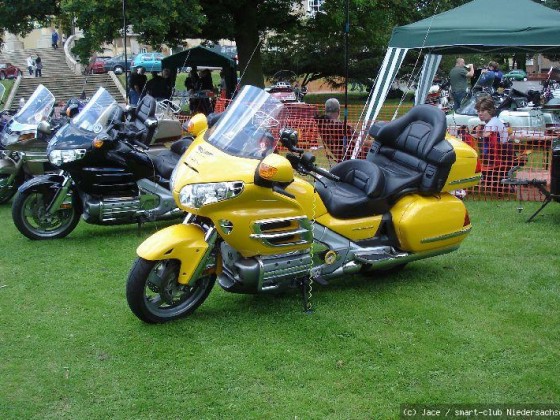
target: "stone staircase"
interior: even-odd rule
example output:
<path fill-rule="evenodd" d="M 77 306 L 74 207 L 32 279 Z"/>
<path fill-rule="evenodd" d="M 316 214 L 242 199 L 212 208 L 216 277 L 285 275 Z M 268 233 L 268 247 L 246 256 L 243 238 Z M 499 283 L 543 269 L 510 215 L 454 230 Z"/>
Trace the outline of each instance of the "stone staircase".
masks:
<path fill-rule="evenodd" d="M 23 70 L 23 76 L 18 83 L 14 84 L 15 93 L 9 106 L 13 111 L 19 107 L 20 99 L 27 100 L 39 84 L 46 86 L 55 96 L 57 103 L 64 103 L 72 97 L 79 97 L 84 91 L 87 98 L 91 97 L 101 86 L 108 90 L 119 103 L 125 101 L 116 83 L 116 79 L 109 74 L 103 74 L 84 76 L 77 76 L 71 71 L 66 63 L 63 48 L 55 49 L 29 49 L 0 54 L 0 62 L 9 62 Z M 43 63 L 42 77 L 37 78 L 28 74 L 26 60 L 29 55 L 35 57 L 39 55 Z M 5 101 L 9 98 L 5 97 Z"/>

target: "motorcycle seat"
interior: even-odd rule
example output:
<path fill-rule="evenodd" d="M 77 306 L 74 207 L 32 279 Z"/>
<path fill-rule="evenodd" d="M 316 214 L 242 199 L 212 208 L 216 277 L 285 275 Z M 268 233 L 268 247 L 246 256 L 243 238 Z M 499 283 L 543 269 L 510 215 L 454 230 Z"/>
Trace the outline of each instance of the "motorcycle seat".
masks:
<path fill-rule="evenodd" d="M 437 108 L 430 105 L 420 105 L 415 107 L 404 116 L 381 126 L 374 126 L 370 132 L 375 138 L 366 160 L 354 160 L 344 161 L 334 166 L 331 172 L 341 178 L 340 182 L 325 179 L 316 183 L 317 190 L 326 207 L 333 216 L 342 219 L 365 217 L 386 212 L 399 197 L 409 193 L 432 194 L 441 191 L 449 174 L 452 165 L 456 158 L 453 146 L 445 139 L 446 125 L 445 114 Z"/>
<path fill-rule="evenodd" d="M 384 174 L 378 166 L 368 161 L 355 159 L 341 162 L 332 168 L 331 173 L 340 177 L 341 181 L 335 181 L 324 179 L 316 182 L 315 186 L 318 193 L 329 212 L 332 216 L 342 219 L 365 217 L 384 212 L 388 210 L 387 202 L 382 197 L 384 183 Z"/>
<path fill-rule="evenodd" d="M 125 130 L 127 132 L 127 136 L 131 136 L 136 140 L 138 140 L 147 145 L 149 145 L 156 129 L 148 129 L 145 122 L 148 118 L 154 118 L 156 109 L 156 101 L 151 95 L 146 95 L 139 101 L 131 120 L 126 123 Z"/>
<path fill-rule="evenodd" d="M 179 161 L 180 156 L 170 150 L 165 150 L 152 159 L 157 173 L 163 178 L 169 180 L 174 169 L 176 165 Z"/>
<path fill-rule="evenodd" d="M 447 126 L 445 115 L 441 110 L 430 105 L 418 105 L 410 110 L 407 114 L 382 126 L 376 133 L 375 139 L 367 156 L 367 160 L 379 166 L 385 176 L 384 197 L 400 196 L 404 192 L 414 191 L 425 194 L 431 194 L 439 192 L 443 187 L 456 158 L 454 148 L 445 138 Z"/>
<path fill-rule="evenodd" d="M 153 158 L 154 165 L 157 173 L 163 178 L 169 180 L 170 177 L 181 156 L 189 147 L 193 140 L 191 137 L 186 137 L 176 141 L 170 146 L 170 150 L 166 150 Z"/>

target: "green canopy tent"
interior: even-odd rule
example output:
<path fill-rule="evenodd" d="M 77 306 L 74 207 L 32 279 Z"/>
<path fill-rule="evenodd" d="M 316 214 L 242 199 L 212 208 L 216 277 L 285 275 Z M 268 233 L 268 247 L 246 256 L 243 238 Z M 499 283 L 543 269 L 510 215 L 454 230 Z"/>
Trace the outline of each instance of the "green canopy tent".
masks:
<path fill-rule="evenodd" d="M 364 130 L 370 121 L 375 121 L 391 85 L 409 49 L 421 50 L 425 52 L 424 62 L 416 94 L 416 104 L 424 102 L 428 90 L 441 60 L 441 54 L 492 53 L 529 52 L 536 53 L 560 53 L 560 12 L 554 10 L 529 0 L 475 0 L 454 9 L 433 16 L 412 24 L 394 28 L 388 49 L 368 102 L 364 120 Z"/>
<path fill-rule="evenodd" d="M 169 68 L 172 72 L 174 76 L 178 68 L 191 67 L 218 67 L 223 69 L 226 86 L 227 97 L 231 98 L 235 90 L 237 83 L 237 70 L 235 60 L 202 46 L 197 46 L 166 57 L 162 61 L 162 68 Z"/>

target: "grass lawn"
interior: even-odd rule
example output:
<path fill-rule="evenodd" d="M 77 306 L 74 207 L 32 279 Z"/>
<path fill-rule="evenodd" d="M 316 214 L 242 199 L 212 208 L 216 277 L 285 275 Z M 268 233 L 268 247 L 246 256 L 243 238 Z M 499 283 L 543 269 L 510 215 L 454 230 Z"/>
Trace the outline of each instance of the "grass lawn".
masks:
<path fill-rule="evenodd" d="M 139 243 L 164 224 L 148 224 L 138 231 L 136 226 L 100 227 L 81 223 L 65 240 L 35 243 L 21 236 L 12 223 L 9 206 L 0 206 L 0 219 L 3 223 L 0 264 L 0 414 L 3 419 L 195 418 L 362 419 L 397 418 L 401 403 L 559 403 L 560 397 L 558 374 L 560 327 L 557 316 L 560 303 L 560 206 L 553 202 L 530 225 L 524 222 L 540 203 L 526 203 L 524 212 L 518 214 L 515 202 L 467 202 L 475 229 L 458 252 L 410 264 L 397 275 L 374 278 L 351 276 L 330 287 L 315 286 L 312 299 L 314 314 L 303 314 L 299 295 L 251 296 L 228 294 L 216 286 L 208 299 L 190 319 L 153 327 L 139 322 L 128 309 L 125 298 L 125 280 Z"/>

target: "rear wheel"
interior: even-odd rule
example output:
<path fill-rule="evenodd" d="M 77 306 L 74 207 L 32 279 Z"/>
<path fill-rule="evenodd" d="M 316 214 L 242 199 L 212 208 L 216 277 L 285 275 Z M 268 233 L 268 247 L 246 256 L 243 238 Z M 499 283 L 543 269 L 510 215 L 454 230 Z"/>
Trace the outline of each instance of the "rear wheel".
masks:
<path fill-rule="evenodd" d="M 126 295 L 128 304 L 133 313 L 141 320 L 147 323 L 161 323 L 188 316 L 194 312 L 206 299 L 215 283 L 216 274 L 205 274 L 196 279 L 193 279 L 189 285 L 184 285 L 177 282 L 181 263 L 177 260 L 171 260 L 149 261 L 139 257 L 135 262 L 129 274 L 126 287 Z"/>
<path fill-rule="evenodd" d="M 15 225 L 21 233 L 30 239 L 37 240 L 63 238 L 73 231 L 79 221 L 80 215 L 72 205 L 67 208 L 62 208 L 50 215 L 47 211 L 48 207 L 57 191 L 26 191 L 24 190 L 17 193 L 12 206 L 12 216 Z"/>
<path fill-rule="evenodd" d="M 113 70 L 115 74 L 122 74 L 124 70 L 122 66 L 115 66 L 114 70 Z"/>

